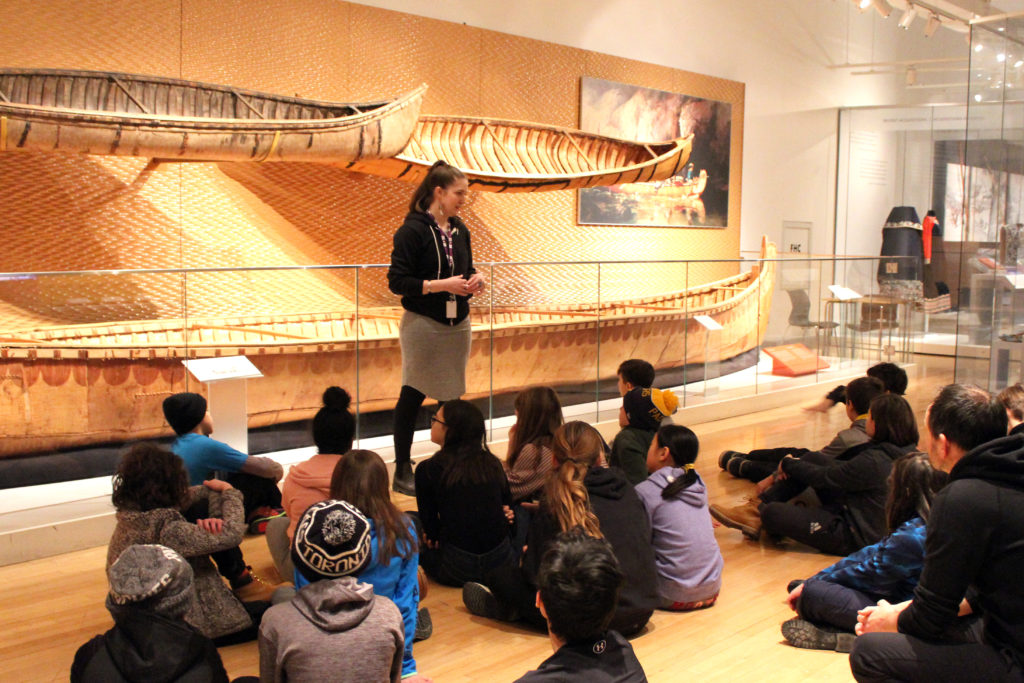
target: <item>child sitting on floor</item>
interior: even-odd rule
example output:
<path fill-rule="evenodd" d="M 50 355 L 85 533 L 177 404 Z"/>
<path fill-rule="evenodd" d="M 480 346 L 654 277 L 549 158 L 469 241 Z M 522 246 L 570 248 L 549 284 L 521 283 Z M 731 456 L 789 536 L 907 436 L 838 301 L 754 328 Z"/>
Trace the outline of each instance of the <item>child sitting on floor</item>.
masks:
<path fill-rule="evenodd" d="M 662 608 L 680 611 L 710 607 L 715 603 L 720 589 L 723 559 L 713 531 L 705 486 L 694 467 L 699 448 L 698 438 L 689 428 L 679 425 L 668 425 L 660 428 L 652 442 L 647 457 L 647 467 L 651 474 L 649 478 L 636 486 L 636 492 L 643 503 L 651 520 L 660 599 Z"/>
<path fill-rule="evenodd" d="M 360 511 L 345 501 L 330 500 L 313 504 L 301 517 L 294 536 L 292 550 L 293 564 L 308 582 L 290 601 L 273 606 L 265 614 L 259 631 L 260 681 L 320 681 L 327 682 L 398 681 L 402 679 L 403 627 L 401 613 L 391 600 L 374 594 L 373 587 L 354 578 L 371 560 L 371 524 Z"/>
<path fill-rule="evenodd" d="M 622 428 L 613 441 L 609 461 L 609 465 L 622 469 L 630 483 L 635 485 L 647 478 L 647 452 L 656 432 L 664 419 L 675 413 L 678 406 L 678 400 L 674 393 L 668 390 L 638 387 L 629 390 L 623 397 L 623 405 L 620 410 L 619 423 Z"/>
<path fill-rule="evenodd" d="M 809 456 L 816 462 L 823 463 L 831 460 L 851 447 L 870 441 L 866 431 L 867 414 L 871 401 L 885 391 L 881 381 L 871 377 L 862 377 L 854 380 L 846 387 L 845 400 L 846 413 L 851 422 L 849 426 L 839 431 L 828 444 L 816 451 L 800 447 L 785 447 L 756 449 L 746 453 L 730 450 L 723 451 L 719 458 L 719 466 L 735 477 L 746 479 L 759 484 L 760 491 L 772 483 L 764 480 L 777 472 L 779 463 L 785 456 L 804 457 Z"/>
<path fill-rule="evenodd" d="M 890 477 L 890 491 L 886 506 L 887 524 L 891 533 L 876 544 L 863 548 L 792 587 L 787 602 L 799 616 L 782 623 L 782 632 L 787 641 L 796 647 L 810 649 L 825 649 L 847 652 L 851 649 L 859 610 L 883 599 L 895 604 L 911 598 L 923 567 L 926 526 L 933 497 L 947 480 L 946 474 L 932 468 L 926 454 L 911 454 L 895 460 Z"/>
<path fill-rule="evenodd" d="M 195 599 L 192 570 L 187 561 L 174 551 L 162 545 L 129 545 L 110 566 L 107 572 L 110 588 L 106 605 L 114 620 L 113 628 L 87 642 L 76 652 L 70 675 L 72 683 L 155 680 L 166 681 L 207 681 L 211 683 L 228 683 L 228 677 L 214 643 L 190 626 L 184 618 Z"/>

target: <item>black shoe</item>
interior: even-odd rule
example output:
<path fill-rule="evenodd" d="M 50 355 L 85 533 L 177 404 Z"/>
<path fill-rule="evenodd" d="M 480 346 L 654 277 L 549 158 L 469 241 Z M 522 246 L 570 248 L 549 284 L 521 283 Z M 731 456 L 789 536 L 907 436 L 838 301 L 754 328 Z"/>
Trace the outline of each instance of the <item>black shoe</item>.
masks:
<path fill-rule="evenodd" d="M 501 621 L 515 621 L 518 617 L 514 610 L 500 602 L 490 589 L 486 586 L 475 582 L 468 582 L 463 585 L 462 595 L 463 603 L 471 614 Z"/>
<path fill-rule="evenodd" d="M 800 618 L 794 618 L 784 622 L 781 627 L 782 634 L 790 644 L 796 647 L 805 649 L 832 650 L 843 653 L 849 653 L 856 637 L 853 633 L 839 632 L 818 626 L 811 622 Z"/>
<path fill-rule="evenodd" d="M 806 581 L 805 579 L 796 579 L 791 581 L 787 585 L 787 593 L 791 593 L 793 590 Z"/>
<path fill-rule="evenodd" d="M 406 462 L 396 463 L 396 467 L 392 487 L 393 491 L 410 496 L 415 496 L 415 486 L 413 472 L 411 463 L 407 461 Z"/>
<path fill-rule="evenodd" d="M 741 454 L 737 454 L 728 461 L 725 469 L 733 476 L 737 478 L 746 478 L 744 466 L 748 463 L 747 459 Z"/>
<path fill-rule="evenodd" d="M 419 608 L 417 615 L 417 620 L 414 637 L 414 642 L 425 640 L 431 637 L 433 630 L 431 617 L 427 608 Z"/>
<path fill-rule="evenodd" d="M 737 456 L 745 456 L 745 454 L 743 453 L 731 450 L 724 450 L 719 457 L 718 463 L 721 469 L 726 470 L 728 469 L 728 464 L 731 459 Z"/>

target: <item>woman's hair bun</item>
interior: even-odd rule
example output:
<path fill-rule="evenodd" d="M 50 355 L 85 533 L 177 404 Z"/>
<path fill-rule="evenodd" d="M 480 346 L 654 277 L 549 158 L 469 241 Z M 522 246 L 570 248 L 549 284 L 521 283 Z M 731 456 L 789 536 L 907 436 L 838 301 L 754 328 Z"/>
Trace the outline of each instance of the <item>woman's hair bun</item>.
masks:
<path fill-rule="evenodd" d="M 322 399 L 325 408 L 336 408 L 342 410 L 347 410 L 351 403 L 351 398 L 348 392 L 337 386 L 330 386 L 324 393 Z"/>

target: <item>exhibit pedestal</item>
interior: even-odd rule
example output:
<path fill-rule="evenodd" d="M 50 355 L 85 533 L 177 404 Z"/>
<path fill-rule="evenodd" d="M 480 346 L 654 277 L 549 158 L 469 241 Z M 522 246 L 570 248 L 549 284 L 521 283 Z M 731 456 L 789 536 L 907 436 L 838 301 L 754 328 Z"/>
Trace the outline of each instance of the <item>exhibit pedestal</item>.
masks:
<path fill-rule="evenodd" d="M 213 418 L 217 439 L 244 453 L 248 453 L 248 421 L 246 392 L 248 379 L 262 377 L 262 373 L 244 356 L 224 357 L 187 360 L 182 362 L 195 379 L 206 385 L 210 413 Z"/>

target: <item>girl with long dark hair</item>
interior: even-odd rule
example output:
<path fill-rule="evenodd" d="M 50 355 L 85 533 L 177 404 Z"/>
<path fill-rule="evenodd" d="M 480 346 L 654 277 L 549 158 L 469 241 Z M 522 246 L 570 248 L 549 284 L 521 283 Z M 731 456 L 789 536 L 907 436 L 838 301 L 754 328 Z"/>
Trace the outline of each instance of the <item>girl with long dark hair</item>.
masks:
<path fill-rule="evenodd" d="M 400 342 L 402 353 L 402 385 L 394 413 L 395 474 L 393 484 L 394 491 L 414 496 L 414 482 L 411 463 L 411 447 L 417 414 L 426 396 L 443 401 L 459 398 L 465 391 L 465 375 L 470 346 L 469 298 L 484 291 L 485 279 L 474 269 L 469 231 L 457 215 L 468 196 L 468 181 L 462 172 L 443 161 L 438 161 L 431 168 L 413 194 L 405 220 L 394 236 L 388 279 L 389 289 L 400 296 L 404 311 L 400 325 Z"/>
<path fill-rule="evenodd" d="M 659 428 L 647 453 L 648 478 L 636 486 L 636 491 L 644 505 L 651 521 L 660 600 L 663 608 L 680 611 L 710 607 L 714 604 L 720 591 L 723 560 L 712 527 L 706 487 L 694 468 L 699 449 L 699 440 L 692 430 L 682 425 L 669 425 Z"/>
<path fill-rule="evenodd" d="M 442 447 L 432 457 L 420 464 L 415 473 L 418 512 L 422 527 L 420 563 L 431 578 L 446 585 L 462 586 L 466 581 L 479 581 L 486 572 L 510 560 L 514 555 L 510 541 L 511 493 L 501 461 L 490 452 L 485 442 L 485 425 L 482 413 L 471 403 L 461 400 L 452 400 L 444 403 L 432 420 L 431 440 Z"/>
<path fill-rule="evenodd" d="M 563 423 L 562 407 L 557 393 L 550 387 L 540 386 L 526 389 L 518 394 L 514 402 L 516 422 L 510 430 L 505 467 L 513 498 L 516 503 L 535 499 L 543 485 L 552 465 L 551 443 L 555 432 Z"/>

